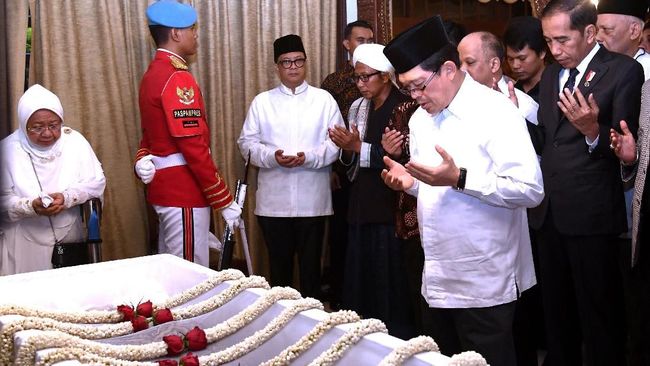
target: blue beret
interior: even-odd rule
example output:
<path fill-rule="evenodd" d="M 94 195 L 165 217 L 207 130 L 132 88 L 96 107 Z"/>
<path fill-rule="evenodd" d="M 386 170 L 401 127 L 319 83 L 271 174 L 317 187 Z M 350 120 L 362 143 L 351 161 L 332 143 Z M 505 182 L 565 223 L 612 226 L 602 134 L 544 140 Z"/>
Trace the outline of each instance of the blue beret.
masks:
<path fill-rule="evenodd" d="M 146 13 L 148 21 L 148 25 L 153 26 L 162 26 L 172 28 L 186 28 L 196 24 L 197 16 L 195 9 L 188 5 L 180 3 L 176 0 L 160 0 L 154 2 L 147 8 Z"/>

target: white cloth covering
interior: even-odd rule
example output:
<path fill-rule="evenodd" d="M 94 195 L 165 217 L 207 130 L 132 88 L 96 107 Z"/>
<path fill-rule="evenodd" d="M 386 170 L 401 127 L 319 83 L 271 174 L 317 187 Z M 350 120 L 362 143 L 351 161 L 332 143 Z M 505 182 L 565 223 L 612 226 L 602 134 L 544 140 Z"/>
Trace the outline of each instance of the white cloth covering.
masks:
<path fill-rule="evenodd" d="M 37 110 L 48 109 L 53 111 L 62 118 L 63 112 L 55 95 L 39 85 L 35 85 L 26 92 L 19 102 L 18 109 L 20 128 L 0 142 L 1 159 L 0 168 L 0 275 L 11 274 L 51 268 L 51 254 L 55 239 L 61 242 L 76 242 L 84 239 L 79 210 L 76 206 L 94 198 L 101 198 L 105 187 L 105 178 L 100 164 L 87 140 L 79 133 L 67 127 L 62 127 L 61 135 L 55 144 L 48 148 L 32 145 L 27 137 L 25 127 L 30 116 Z M 40 196 L 42 191 L 46 194 L 62 193 L 64 197 L 65 210 L 51 218 L 51 224 L 47 217 L 37 216 L 32 207 L 32 200 Z"/>
<path fill-rule="evenodd" d="M 217 273 L 209 269 L 167 254 L 160 254 L 58 269 L 54 271 L 30 273 L 13 276 L 0 277 L 0 294 L 20 294 L 13 296 L 1 296 L 0 302 L 44 309 L 69 311 L 110 310 L 121 304 L 135 304 L 149 299 L 156 304 L 182 292 Z M 184 334 L 196 325 L 205 329 L 215 325 L 235 315 L 256 301 L 266 290 L 258 288 L 244 290 L 228 302 L 209 313 L 196 317 L 167 323 L 125 336 L 109 339 L 108 344 L 141 344 L 159 340 L 165 334 Z M 299 314 L 273 337 L 260 345 L 253 351 L 230 363 L 230 365 L 257 365 L 278 354 L 308 332 L 327 315 L 324 311 L 313 309 Z M 375 333 L 365 337 L 345 353 L 337 364 L 342 365 L 377 365 L 393 348 L 404 345 L 404 341 L 382 333 Z M 286 300 L 281 300 L 240 330 L 223 338 L 208 346 L 208 350 L 200 351 L 199 355 L 224 349 L 242 341 L 267 325 L 293 302 Z M 294 361 L 292 365 L 307 365 L 343 335 L 353 325 L 347 324 L 334 327 Z M 425 352 L 410 358 L 404 365 L 415 366 L 433 365 L 445 366 L 450 363 L 449 357 L 436 352 Z M 232 286 L 233 281 L 227 281 L 178 308 L 197 303 L 222 292 Z M 41 333 L 41 331 L 30 330 L 17 332 L 15 336 L 16 352 L 21 351 L 21 345 L 25 345 L 32 335 Z M 16 320 L 17 316 L 0 316 L 0 328 Z M 37 351 L 36 362 L 40 361 L 50 350 Z M 76 361 L 64 361 L 55 365 L 81 365 Z"/>
<path fill-rule="evenodd" d="M 442 159 L 435 149 L 436 143 L 448 152 L 457 166 L 467 168 L 466 186 L 462 192 L 449 187 L 434 187 L 418 181 L 407 193 L 417 196 L 418 219 L 425 257 L 423 276 L 422 293 L 429 306 L 440 308 L 463 308 L 495 306 L 516 300 L 520 293 L 536 284 L 525 208 L 537 206 L 543 198 L 542 174 L 526 126 L 519 112 L 512 103 L 497 92 L 484 87 L 466 75 L 461 87 L 449 107 L 433 117 L 420 107 L 409 120 L 411 160 L 431 166 L 438 166 Z"/>
<path fill-rule="evenodd" d="M 333 214 L 329 179 L 332 163 L 337 159 L 339 149 L 328 137 L 328 130 L 336 125 L 344 126 L 341 114 L 333 97 L 325 91 L 311 86 L 304 82 L 294 92 L 282 84 L 275 88 L 257 95 L 251 104 L 238 141 L 239 148 L 243 157 L 247 158 L 250 150 L 251 163 L 259 168 L 257 185 L 255 214 L 260 216 L 279 217 L 313 217 Z M 284 150 L 284 155 L 295 155 L 299 152 L 305 152 L 305 161 L 302 166 L 291 168 L 281 167 L 275 158 L 275 152 L 278 148 Z"/>

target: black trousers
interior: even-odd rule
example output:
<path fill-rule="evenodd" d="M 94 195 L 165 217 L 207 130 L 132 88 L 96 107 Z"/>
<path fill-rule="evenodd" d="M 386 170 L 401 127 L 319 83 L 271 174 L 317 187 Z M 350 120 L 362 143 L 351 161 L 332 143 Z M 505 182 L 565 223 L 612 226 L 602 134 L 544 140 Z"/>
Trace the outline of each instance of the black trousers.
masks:
<path fill-rule="evenodd" d="M 540 285 L 539 262 L 536 236 L 533 229 L 529 228 L 534 265 L 538 284 L 523 292 L 517 301 L 513 325 L 514 340 L 518 366 L 538 366 L 538 349 L 546 349 L 545 342 L 544 319 Z"/>
<path fill-rule="evenodd" d="M 257 216 L 269 253 L 271 286 L 293 286 L 293 273 L 294 255 L 298 255 L 300 292 L 305 297 L 320 297 L 321 255 L 324 234 L 326 217 L 298 217 L 294 218 L 278 217 L 269 217 Z"/>
<path fill-rule="evenodd" d="M 625 323 L 622 284 L 618 261 L 617 239 L 615 235 L 569 236 L 557 232 L 550 213 L 539 233 L 538 249 L 539 253 L 542 297 L 546 327 L 548 351 L 545 366 L 565 366 L 625 365 Z"/>
<path fill-rule="evenodd" d="M 420 237 L 417 236 L 412 238 L 399 240 L 401 241 L 403 258 L 408 288 L 408 293 L 411 306 L 410 310 L 413 314 L 414 330 L 417 334 L 424 334 L 422 322 L 422 306 L 423 298 L 421 292 L 423 267 L 424 265 L 424 252 L 421 243 Z"/>
<path fill-rule="evenodd" d="M 512 330 L 515 307 L 515 302 L 484 308 L 457 308 L 453 309 L 431 308 L 422 300 L 423 309 L 422 317 L 425 334 L 433 337 L 443 354 L 450 356 L 465 351 L 473 350 L 481 354 L 490 366 L 516 366 L 516 360 Z"/>
<path fill-rule="evenodd" d="M 640 221 L 639 241 L 637 245 L 637 263 L 631 268 L 631 239 L 626 239 L 621 244 L 621 265 L 624 282 L 628 331 L 628 366 L 650 366 L 650 220 Z"/>

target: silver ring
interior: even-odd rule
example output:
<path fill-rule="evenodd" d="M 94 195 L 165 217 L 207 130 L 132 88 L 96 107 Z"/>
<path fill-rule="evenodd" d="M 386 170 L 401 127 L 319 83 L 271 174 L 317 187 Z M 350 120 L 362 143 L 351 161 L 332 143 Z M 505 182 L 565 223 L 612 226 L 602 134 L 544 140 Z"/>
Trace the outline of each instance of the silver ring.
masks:
<path fill-rule="evenodd" d="M 613 144 L 611 144 L 609 145 L 610 149 L 614 150 L 613 149 L 615 148 Z"/>

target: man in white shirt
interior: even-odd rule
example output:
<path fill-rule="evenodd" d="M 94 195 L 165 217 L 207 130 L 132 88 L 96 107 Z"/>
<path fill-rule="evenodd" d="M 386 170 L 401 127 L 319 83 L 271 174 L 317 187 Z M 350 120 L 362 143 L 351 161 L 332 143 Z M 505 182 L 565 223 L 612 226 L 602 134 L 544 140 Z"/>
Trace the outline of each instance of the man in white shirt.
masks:
<path fill-rule="evenodd" d="M 308 85 L 305 79 L 307 57 L 300 37 L 292 34 L 274 40 L 274 60 L 281 84 L 277 87 L 257 95 L 251 104 L 238 141 L 239 148 L 245 158 L 250 153 L 251 163 L 259 168 L 255 212 L 269 251 L 271 282 L 273 286 L 292 286 L 294 254 L 298 255 L 300 286 L 302 296 L 319 296 L 321 252 L 326 216 L 333 214 L 330 189 L 330 165 L 338 158 L 339 148 L 328 138 L 328 129 L 344 124 L 339 109 L 333 97 L 327 91 Z"/>
<path fill-rule="evenodd" d="M 502 67 L 505 55 L 505 50 L 500 40 L 493 33 L 482 31 L 468 34 L 461 41 L 458 45 L 458 51 L 461 63 L 461 70 L 465 71 L 476 81 L 484 85 L 495 89 L 510 97 L 513 92 L 515 102 L 522 115 L 526 120 L 534 125 L 537 125 L 537 114 L 538 104 L 532 98 L 522 91 L 514 88 L 514 81 L 504 75 Z"/>
<path fill-rule="evenodd" d="M 409 93 L 420 105 L 409 121 L 411 162 L 403 166 L 385 156 L 386 170 L 382 173 L 385 183 L 395 190 L 403 190 L 417 197 L 418 220 L 425 260 L 423 273 L 422 294 L 429 306 L 424 315 L 426 333 L 433 336 L 443 353 L 451 354 L 470 349 L 481 353 L 490 365 L 516 365 L 511 325 L 516 302 L 521 292 L 535 285 L 535 280 L 525 207 L 535 207 L 543 198 L 543 189 L 540 168 L 522 116 L 512 103 L 500 93 L 480 85 L 461 71 L 457 50 L 448 40 L 440 16 L 435 16 L 402 33 L 387 45 L 384 52 L 397 71 L 405 93 Z"/>

